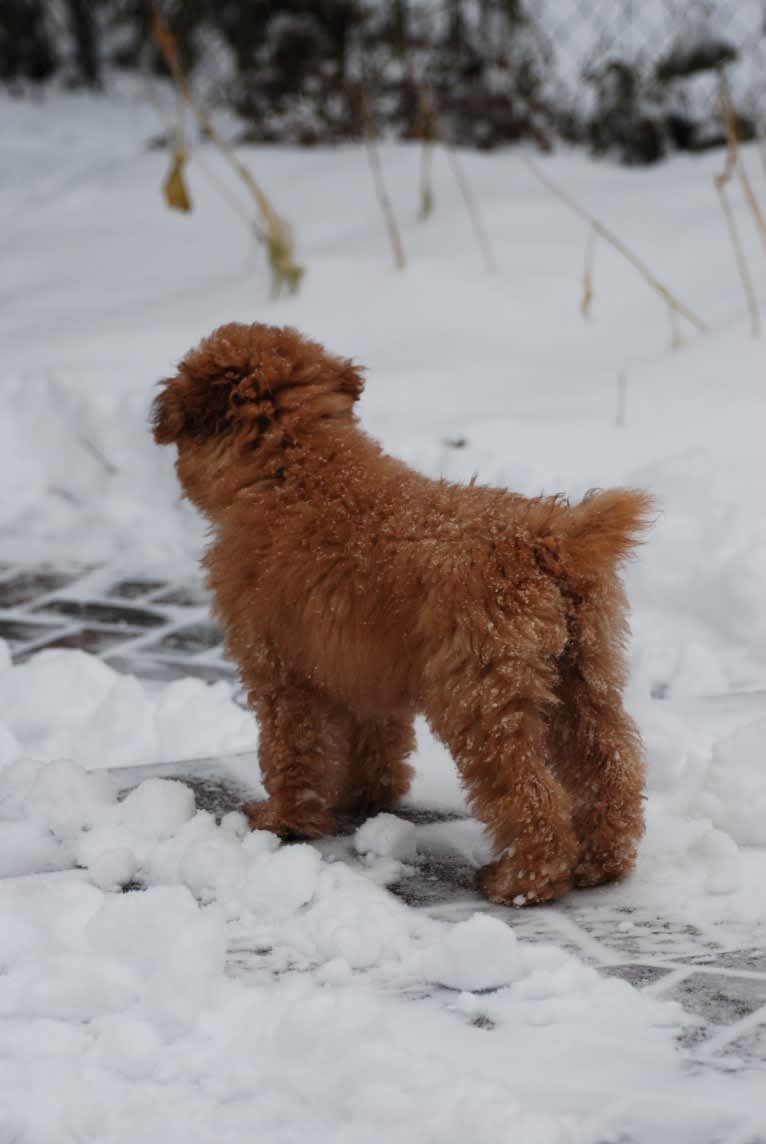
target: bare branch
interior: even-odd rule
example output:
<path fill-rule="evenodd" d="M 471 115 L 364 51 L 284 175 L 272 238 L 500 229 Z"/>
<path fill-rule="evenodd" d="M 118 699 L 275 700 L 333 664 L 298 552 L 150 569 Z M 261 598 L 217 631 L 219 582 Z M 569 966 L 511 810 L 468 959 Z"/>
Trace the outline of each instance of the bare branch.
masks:
<path fill-rule="evenodd" d="M 277 212 L 251 172 L 214 125 L 203 105 L 197 100 L 181 67 L 174 38 L 160 16 L 154 0 L 148 0 L 152 23 L 152 35 L 164 57 L 180 94 L 194 113 L 200 126 L 222 153 L 252 194 L 263 221 L 263 240 L 267 248 L 272 275 L 272 291 L 277 295 L 284 285 L 292 292 L 298 288 L 305 269 L 295 261 L 291 231 L 287 223 Z"/>
<path fill-rule="evenodd" d="M 530 159 L 525 159 L 526 164 L 538 180 L 580 217 L 590 224 L 593 230 L 617 250 L 640 274 L 669 307 L 687 320 L 700 332 L 708 332 L 709 328 L 707 324 L 676 298 L 669 288 L 662 284 L 637 255 L 597 218 L 579 204 L 573 197 L 546 174 Z"/>

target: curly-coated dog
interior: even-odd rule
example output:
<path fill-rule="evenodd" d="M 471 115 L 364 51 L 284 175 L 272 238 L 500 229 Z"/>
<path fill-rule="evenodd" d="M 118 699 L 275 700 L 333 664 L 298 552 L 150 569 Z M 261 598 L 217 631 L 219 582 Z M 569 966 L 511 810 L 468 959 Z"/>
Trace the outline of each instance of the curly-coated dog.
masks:
<path fill-rule="evenodd" d="M 186 495 L 211 520 L 213 540 L 203 561 L 229 651 L 238 663 L 260 726 L 260 760 L 268 801 L 245 807 L 252 825 L 288 837 L 315 837 L 333 830 L 336 812 L 372 813 L 396 805 L 410 786 L 414 716 L 420 712 L 453 754 L 473 809 L 489 830 L 495 859 L 478 873 L 480 886 L 491 898 L 518 905 L 555 899 L 574 886 L 590 886 L 622 877 L 632 869 L 642 828 L 643 769 L 638 731 L 622 707 L 626 605 L 618 568 L 648 522 L 653 503 L 645 493 L 619 489 L 592 494 L 573 507 L 557 496 L 528 499 L 500 489 L 430 480 L 387 454 L 361 430 L 353 409 L 364 385 L 358 368 L 287 327 L 231 324 L 221 327 L 186 356 L 153 403 L 155 440 L 178 446 L 177 472 Z"/>

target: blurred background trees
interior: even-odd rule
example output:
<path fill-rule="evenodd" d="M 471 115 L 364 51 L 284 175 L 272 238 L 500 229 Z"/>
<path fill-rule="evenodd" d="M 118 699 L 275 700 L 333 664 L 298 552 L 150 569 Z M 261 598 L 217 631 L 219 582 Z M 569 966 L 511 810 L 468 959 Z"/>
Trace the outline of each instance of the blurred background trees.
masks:
<path fill-rule="evenodd" d="M 527 138 L 546 148 L 558 137 L 634 162 L 655 160 L 672 148 L 698 149 L 724 140 L 715 93 L 718 68 L 727 68 L 742 139 L 752 136 L 758 128 L 762 95 L 763 0 L 698 0 L 683 4 L 663 0 L 641 5 L 628 0 L 336 0 L 157 0 L 157 7 L 176 40 L 184 68 L 207 102 L 236 112 L 247 140 L 309 145 L 359 139 L 363 135 L 362 107 L 373 131 L 400 138 L 427 138 L 434 129 L 433 108 L 438 109 L 440 129 L 454 143 L 487 148 Z M 95 88 L 116 68 L 162 72 L 164 65 L 150 38 L 149 5 L 141 0 L 0 0 L 0 77 L 17 87 L 57 77 L 68 84 Z"/>

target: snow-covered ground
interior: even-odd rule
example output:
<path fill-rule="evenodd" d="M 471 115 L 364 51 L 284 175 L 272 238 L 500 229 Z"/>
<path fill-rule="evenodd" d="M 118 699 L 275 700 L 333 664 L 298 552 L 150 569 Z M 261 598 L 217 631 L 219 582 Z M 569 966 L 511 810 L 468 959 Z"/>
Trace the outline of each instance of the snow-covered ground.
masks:
<path fill-rule="evenodd" d="M 671 353 L 668 310 L 606 244 L 596 247 L 593 317 L 578 312 L 586 228 L 528 172 L 521 151 L 464 157 L 499 268 L 486 274 L 446 161 L 436 156 L 435 215 L 418 223 L 418 148 L 380 148 L 409 262 L 405 273 L 394 271 L 363 150 L 241 152 L 293 225 L 307 277 L 299 295 L 271 302 L 264 255 L 213 183 L 191 162 L 192 215 L 169 214 L 159 196 L 168 156 L 146 146 L 159 124 L 138 90 L 124 87 L 102 101 L 62 95 L 0 105 L 2 253 L 0 399 L 0 564 L 72 562 L 189 581 L 205 538 L 201 521 L 179 499 L 169 451 L 155 449 L 146 427 L 153 387 L 189 346 L 223 320 L 287 322 L 370 367 L 361 418 L 388 448 L 428 473 L 576 496 L 593 486 L 640 484 L 659 495 L 663 514 L 627 578 L 635 617 L 629 702 L 645 737 L 649 768 L 648 827 L 636 875 L 626 884 L 580 896 L 614 919 L 631 907 L 715 932 L 720 943 L 758 949 L 766 937 L 766 550 L 763 345 L 748 333 L 742 290 L 711 177 L 723 167 L 720 153 L 630 172 L 565 152 L 540 161 L 548 173 L 620 235 L 711 329 Z M 450 1141 L 748 1143 L 766 1139 L 766 1074 L 689 1066 L 676 1041 L 692 1022 L 677 1005 L 602 975 L 566 950 L 515 936 L 514 914 L 490 909 L 453 924 L 405 906 L 383 887 L 413 866 L 430 830 L 383 818 L 360 829 L 356 862 L 338 861 L 331 846 L 278 846 L 270 834 L 244 834 L 238 814 L 217 825 L 183 785 L 151 779 L 121 802 L 109 766 L 252 748 L 257 732 L 225 683 L 149 683 L 118 674 L 84 652 L 48 651 L 16 667 L 0 650 L 0 1024 L 0 1144 L 81 1141 Z M 463 800 L 447 756 L 421 728 L 414 804 L 460 810 Z M 766 266 L 750 216 L 731 190 L 758 292 L 766 298 Z M 487 853 L 479 828 L 464 822 L 450 840 L 477 866 Z M 203 163 L 245 204 L 240 188 L 207 147 Z M 762 202 L 766 193 L 755 151 L 743 150 Z M 143 893 L 118 893 L 136 879 Z"/>

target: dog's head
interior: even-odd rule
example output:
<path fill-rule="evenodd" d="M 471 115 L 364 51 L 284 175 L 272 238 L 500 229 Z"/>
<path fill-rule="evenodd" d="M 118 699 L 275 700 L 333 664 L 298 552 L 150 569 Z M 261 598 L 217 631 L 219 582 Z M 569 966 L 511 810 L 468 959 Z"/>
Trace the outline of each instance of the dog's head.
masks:
<path fill-rule="evenodd" d="M 353 406 L 364 388 L 360 371 L 350 360 L 335 357 L 291 328 L 231 323 L 216 330 L 183 358 L 176 375 L 165 380 L 152 410 L 154 438 L 160 444 L 175 443 L 178 447 L 177 472 L 186 493 L 197 506 L 212 516 L 225 505 L 232 492 L 226 481 L 234 463 L 282 447 L 301 438 L 320 420 L 352 420 Z"/>

